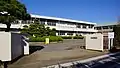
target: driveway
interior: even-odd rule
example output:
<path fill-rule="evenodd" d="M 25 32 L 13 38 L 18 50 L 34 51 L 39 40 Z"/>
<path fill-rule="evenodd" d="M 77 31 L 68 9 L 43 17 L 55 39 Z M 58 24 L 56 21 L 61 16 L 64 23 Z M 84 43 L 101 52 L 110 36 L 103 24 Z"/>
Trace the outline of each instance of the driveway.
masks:
<path fill-rule="evenodd" d="M 30 45 L 33 46 L 40 46 L 40 45 L 44 47 L 46 47 L 40 51 L 48 52 L 55 51 L 68 50 L 76 48 L 80 48 L 80 46 L 85 46 L 85 40 L 83 39 L 67 39 L 62 42 L 56 43 L 51 43 L 47 45 L 44 44 L 40 42 L 30 42 Z"/>
<path fill-rule="evenodd" d="M 38 42 L 39 43 L 30 43 L 30 45 L 33 51 L 30 55 L 26 56 L 23 57 L 18 60 L 12 64 L 8 65 L 8 68 L 41 68 L 42 66 L 46 66 L 54 64 L 69 62 L 73 62 L 73 61 L 86 59 L 88 58 L 97 56 L 102 55 L 108 53 L 106 52 L 93 51 L 89 50 L 81 49 L 78 47 L 78 48 L 75 46 L 80 46 L 84 44 L 79 42 L 81 40 L 71 41 L 73 40 L 69 41 L 71 40 L 66 40 L 63 42 L 57 43 L 53 43 L 48 45 L 44 45 Z"/>

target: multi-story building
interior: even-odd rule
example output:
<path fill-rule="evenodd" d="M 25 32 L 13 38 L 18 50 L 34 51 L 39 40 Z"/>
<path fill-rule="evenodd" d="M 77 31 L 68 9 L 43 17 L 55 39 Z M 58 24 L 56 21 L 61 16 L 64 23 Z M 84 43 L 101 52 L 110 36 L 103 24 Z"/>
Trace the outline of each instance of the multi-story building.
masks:
<path fill-rule="evenodd" d="M 107 37 L 108 36 L 108 32 L 113 32 L 113 26 L 117 24 L 110 24 L 108 25 L 100 25 L 95 27 L 96 30 L 98 30 L 98 33 L 102 33 L 104 37 L 105 35 Z"/>
<path fill-rule="evenodd" d="M 16 22 L 11 24 L 11 28 L 14 29 L 22 29 L 24 25 L 29 25 L 30 23 L 34 23 L 36 21 L 40 22 L 40 24 L 43 24 L 47 27 L 49 27 L 52 28 L 50 29 L 55 28 L 57 32 L 56 31 L 56 35 L 60 35 L 62 36 L 66 35 L 64 36 L 70 35 L 74 35 L 79 34 L 77 35 L 81 34 L 81 35 L 93 33 L 97 32 L 97 30 L 93 28 L 96 26 L 96 23 L 94 23 L 83 21 L 68 19 L 62 18 L 50 17 L 46 16 L 42 16 L 38 15 L 30 14 L 32 19 L 31 20 L 26 22 L 22 21 Z M 6 25 L 4 24 L 0 24 L 0 28 L 6 28 Z"/>
<path fill-rule="evenodd" d="M 110 24 L 108 25 L 100 25 L 95 27 L 96 30 L 97 28 L 98 32 L 98 33 L 102 33 L 103 35 L 103 43 L 104 49 L 108 49 L 109 42 L 108 38 L 108 34 L 109 32 L 113 32 L 113 29 L 114 25 L 117 25 L 115 24 Z"/>

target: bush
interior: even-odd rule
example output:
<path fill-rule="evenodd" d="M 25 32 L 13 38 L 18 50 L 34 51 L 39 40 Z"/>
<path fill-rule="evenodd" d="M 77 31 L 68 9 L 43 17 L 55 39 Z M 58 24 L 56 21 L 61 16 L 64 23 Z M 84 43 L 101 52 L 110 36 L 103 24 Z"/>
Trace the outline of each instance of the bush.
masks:
<path fill-rule="evenodd" d="M 63 41 L 63 38 L 59 36 L 56 37 L 58 37 L 58 41 Z"/>
<path fill-rule="evenodd" d="M 33 36 L 29 37 L 29 41 L 32 42 L 45 42 L 45 39 L 48 38 L 49 38 L 50 43 L 51 42 L 55 42 L 62 41 L 64 40 L 60 37 L 58 36 L 49 36 L 37 37 L 31 37 Z"/>
<path fill-rule="evenodd" d="M 83 39 L 85 37 L 81 36 L 74 36 L 73 39 Z"/>
<path fill-rule="evenodd" d="M 61 37 L 57 36 L 50 36 L 49 38 L 50 42 L 54 42 L 63 41 L 63 39 Z"/>
<path fill-rule="evenodd" d="M 63 39 L 72 39 L 72 36 L 62 36 Z"/>
<path fill-rule="evenodd" d="M 83 39 L 85 37 L 81 36 L 72 36 L 74 37 L 70 36 L 62 36 L 63 39 L 73 39 L 71 38 L 76 39 Z"/>
<path fill-rule="evenodd" d="M 38 42 L 42 39 L 41 38 L 37 37 L 31 37 L 33 36 L 29 37 L 29 41 L 32 42 Z"/>

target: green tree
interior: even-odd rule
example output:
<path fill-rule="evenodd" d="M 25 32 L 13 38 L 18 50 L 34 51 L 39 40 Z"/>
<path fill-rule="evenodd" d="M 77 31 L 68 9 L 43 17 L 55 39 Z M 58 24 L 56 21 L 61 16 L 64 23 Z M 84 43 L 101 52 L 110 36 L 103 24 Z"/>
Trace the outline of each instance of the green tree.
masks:
<path fill-rule="evenodd" d="M 116 25 L 115 25 L 113 29 L 114 33 L 114 46 L 116 46 L 120 47 L 120 24 Z"/>
<path fill-rule="evenodd" d="M 46 27 L 38 22 L 34 22 L 36 23 L 31 24 L 28 26 L 24 26 L 24 27 L 21 32 L 24 33 L 26 33 L 32 36 L 35 35 L 33 36 L 37 37 L 40 36 L 38 37 L 49 36 L 55 36 L 56 34 L 56 29 L 52 29 L 52 30 L 48 27 L 44 28 Z"/>
<path fill-rule="evenodd" d="M 50 36 L 56 36 L 56 29 L 54 27 L 50 32 Z"/>
<path fill-rule="evenodd" d="M 1 11 L 0 16 L 0 22 L 4 24 L 6 24 L 7 27 L 6 31 L 8 32 L 10 29 L 11 23 L 16 21 L 19 20 L 29 20 L 30 18 L 30 16 L 27 12 L 27 10 L 24 4 L 22 4 L 17 0 L 0 0 L 0 13 Z M 8 12 L 6 14 L 3 12 Z"/>

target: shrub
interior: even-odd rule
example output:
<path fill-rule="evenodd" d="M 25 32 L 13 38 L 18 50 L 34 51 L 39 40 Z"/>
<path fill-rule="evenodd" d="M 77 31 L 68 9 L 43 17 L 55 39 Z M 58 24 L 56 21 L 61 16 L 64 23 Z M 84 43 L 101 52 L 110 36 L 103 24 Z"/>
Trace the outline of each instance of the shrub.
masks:
<path fill-rule="evenodd" d="M 59 36 L 56 37 L 58 37 L 58 41 L 63 41 L 63 38 Z"/>
<path fill-rule="evenodd" d="M 63 41 L 63 39 L 61 37 L 57 36 L 49 36 L 49 38 L 50 42 L 54 42 Z"/>
<path fill-rule="evenodd" d="M 73 39 L 83 39 L 85 37 L 81 36 L 74 36 Z"/>
<path fill-rule="evenodd" d="M 45 39 L 48 38 L 49 38 L 50 43 L 51 42 L 55 42 L 62 41 L 64 40 L 60 37 L 58 36 L 49 36 L 37 37 L 31 37 L 33 36 L 29 37 L 29 41 L 32 42 L 45 42 Z"/>
<path fill-rule="evenodd" d="M 72 36 L 60 36 L 64 39 L 72 39 Z"/>
<path fill-rule="evenodd" d="M 31 37 L 33 36 L 29 37 L 29 41 L 32 42 L 38 42 L 42 39 L 39 37 Z"/>

